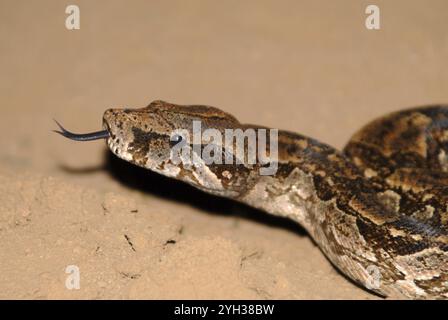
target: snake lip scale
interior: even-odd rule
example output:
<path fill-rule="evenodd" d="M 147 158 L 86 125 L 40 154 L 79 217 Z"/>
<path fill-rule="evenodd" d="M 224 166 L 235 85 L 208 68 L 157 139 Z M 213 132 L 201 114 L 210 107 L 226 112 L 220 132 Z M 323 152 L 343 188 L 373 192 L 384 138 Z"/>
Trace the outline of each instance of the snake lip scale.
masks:
<path fill-rule="evenodd" d="M 260 175 L 259 170 L 264 164 L 260 162 L 224 164 L 204 162 L 197 152 L 198 141 L 192 141 L 194 121 L 201 121 L 203 129 L 213 129 L 223 134 L 226 129 L 259 131 L 265 127 L 240 123 L 235 117 L 217 108 L 201 105 L 178 105 L 158 100 L 140 109 L 107 109 L 103 116 L 103 130 L 85 134 L 74 134 L 59 126 L 58 133 L 72 140 L 83 141 L 105 139 L 110 150 L 118 157 L 136 165 L 187 183 L 206 192 L 238 201 L 263 210 L 268 213 L 293 219 L 304 228 L 335 267 L 358 284 L 384 297 L 424 299 L 448 299 L 448 105 L 432 105 L 402 110 L 385 115 L 370 122 L 354 134 L 342 151 L 304 135 L 278 130 L 276 172 L 272 175 Z M 175 130 L 185 130 L 189 135 L 181 140 L 185 147 L 190 149 L 198 162 L 191 166 L 183 155 L 178 162 L 172 161 L 171 154 L 173 143 L 171 135 Z M 212 143 L 222 152 L 237 158 L 234 149 L 215 139 Z M 211 141 L 200 140 L 200 149 Z M 267 152 L 272 152 L 268 143 Z"/>

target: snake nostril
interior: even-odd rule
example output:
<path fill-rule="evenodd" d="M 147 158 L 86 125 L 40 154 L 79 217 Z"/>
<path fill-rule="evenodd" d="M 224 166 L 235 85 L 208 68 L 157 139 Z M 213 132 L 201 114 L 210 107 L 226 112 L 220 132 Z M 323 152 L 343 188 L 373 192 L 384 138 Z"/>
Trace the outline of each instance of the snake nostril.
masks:
<path fill-rule="evenodd" d="M 111 131 L 108 121 L 104 118 L 103 119 L 103 128 L 109 132 L 110 133 Z"/>

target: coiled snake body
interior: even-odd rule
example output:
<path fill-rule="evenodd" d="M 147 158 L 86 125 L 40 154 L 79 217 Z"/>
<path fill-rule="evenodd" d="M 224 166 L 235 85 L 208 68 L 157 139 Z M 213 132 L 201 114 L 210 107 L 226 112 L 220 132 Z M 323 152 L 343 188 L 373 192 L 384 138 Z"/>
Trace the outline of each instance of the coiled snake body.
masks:
<path fill-rule="evenodd" d="M 274 175 L 260 175 L 259 169 L 264 164 L 206 164 L 197 154 L 195 166 L 172 162 L 170 151 L 173 145 L 172 132 L 181 129 L 193 134 L 193 120 L 200 120 L 203 129 L 215 129 L 222 133 L 227 129 L 252 129 L 259 130 L 264 127 L 241 124 L 232 116 L 216 108 L 205 106 L 183 106 L 156 100 L 144 109 L 109 109 L 103 114 L 104 131 L 82 135 L 72 134 L 61 127 L 60 134 L 75 140 L 89 140 L 105 138 L 110 149 L 117 156 L 134 164 L 185 182 L 212 194 L 231 198 L 261 209 L 269 213 L 290 218 L 304 227 L 330 261 L 344 274 L 359 284 L 383 296 L 396 297 L 442 299 L 448 296 L 448 106 L 432 106 L 410 109 L 393 113 L 373 121 L 356 133 L 342 152 L 311 138 L 299 134 L 283 131 L 278 131 L 278 169 Z M 183 143 L 194 151 L 192 138 L 184 138 Z M 232 153 L 221 144 L 222 152 Z M 211 140 L 198 142 L 206 144 Z"/>

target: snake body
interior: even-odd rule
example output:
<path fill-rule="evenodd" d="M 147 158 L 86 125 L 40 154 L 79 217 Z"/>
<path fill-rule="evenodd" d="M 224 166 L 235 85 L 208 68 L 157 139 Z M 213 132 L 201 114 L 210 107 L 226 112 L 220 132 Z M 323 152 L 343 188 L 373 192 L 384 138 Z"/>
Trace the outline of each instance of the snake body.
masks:
<path fill-rule="evenodd" d="M 389 114 L 373 121 L 356 133 L 342 151 L 303 135 L 286 131 L 278 131 L 278 169 L 274 175 L 261 175 L 259 170 L 264 164 L 206 164 L 197 154 L 197 163 L 192 166 L 184 162 L 174 163 L 171 158 L 172 132 L 181 128 L 193 134 L 193 120 L 201 121 L 203 129 L 214 129 L 224 133 L 225 129 L 253 129 L 257 131 L 265 127 L 242 124 L 233 116 L 213 107 L 197 105 L 185 106 L 155 100 L 143 109 L 109 109 L 104 113 L 103 122 L 109 148 L 117 156 L 136 165 L 188 183 L 206 192 L 242 202 L 272 214 L 289 218 L 297 222 L 306 230 L 333 265 L 358 284 L 384 297 L 402 297 L 422 299 L 445 299 L 448 295 L 448 106 L 430 106 L 410 109 Z M 182 142 L 193 150 L 196 142 L 186 137 Z M 222 152 L 233 153 L 221 144 Z M 199 144 L 211 143 L 207 140 Z"/>

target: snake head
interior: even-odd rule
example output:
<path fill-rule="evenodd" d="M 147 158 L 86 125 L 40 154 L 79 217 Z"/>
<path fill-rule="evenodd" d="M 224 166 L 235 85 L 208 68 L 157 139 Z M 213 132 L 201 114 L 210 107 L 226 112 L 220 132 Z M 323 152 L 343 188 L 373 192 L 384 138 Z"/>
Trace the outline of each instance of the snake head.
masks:
<path fill-rule="evenodd" d="M 217 134 L 223 133 L 225 129 L 237 128 L 241 125 L 234 117 L 216 108 L 202 105 L 186 106 L 177 105 L 161 101 L 154 101 L 145 108 L 135 109 L 109 109 L 105 111 L 103 118 L 104 129 L 109 133 L 107 143 L 110 149 L 116 156 L 134 164 L 151 170 L 169 177 L 173 177 L 193 185 L 208 192 L 219 194 L 237 193 L 237 186 L 241 185 L 250 170 L 241 169 L 238 176 L 234 175 L 234 165 L 208 163 L 201 155 L 205 145 L 210 143 L 210 138 L 201 134 L 198 141 L 196 134 L 198 124 L 201 130 L 210 129 Z M 221 142 L 213 140 L 213 146 L 221 147 Z M 228 184 L 235 186 L 234 191 Z"/>

